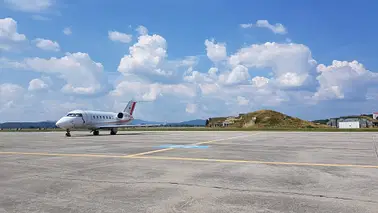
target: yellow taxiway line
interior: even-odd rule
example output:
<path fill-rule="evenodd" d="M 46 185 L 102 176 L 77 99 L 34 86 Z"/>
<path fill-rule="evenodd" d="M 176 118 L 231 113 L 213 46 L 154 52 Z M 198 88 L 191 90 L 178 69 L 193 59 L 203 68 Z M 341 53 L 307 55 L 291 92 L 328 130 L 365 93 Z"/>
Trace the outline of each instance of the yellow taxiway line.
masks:
<path fill-rule="evenodd" d="M 143 159 L 147 159 L 166 160 L 187 161 L 200 161 L 209 162 L 230 163 L 243 163 L 256 164 L 277 165 L 281 165 L 302 166 L 311 166 L 332 167 L 346 167 L 365 168 L 374 168 L 378 169 L 378 165 L 366 165 L 344 164 L 338 164 L 316 163 L 312 163 L 290 162 L 273 162 L 265 161 L 243 160 L 221 159 L 194 158 L 187 158 L 175 157 L 155 156 L 140 156 L 136 157 L 132 157 L 130 158 Z"/>
<path fill-rule="evenodd" d="M 182 161 L 194 161 L 207 162 L 230 163 L 237 163 L 254 164 L 277 165 L 299 166 L 303 166 L 316 167 L 314 166 L 323 167 L 344 167 L 365 168 L 371 168 L 378 169 L 378 165 L 367 165 L 345 164 L 338 164 L 316 163 L 290 162 L 275 162 L 265 161 L 243 160 L 219 159 L 195 158 L 170 157 L 158 156 L 141 156 L 119 155 L 115 155 L 93 154 L 84 154 L 62 153 L 53 153 L 31 152 L 0 152 L 0 155 L 22 155 L 45 156 L 52 156 L 75 157 L 91 157 L 106 158 L 143 159 L 161 160 Z"/>
<path fill-rule="evenodd" d="M 135 154 L 127 155 L 127 157 L 134 157 L 150 154 L 155 153 L 162 152 L 174 149 L 175 148 L 163 148 L 165 149 L 161 149 L 149 151 Z"/>

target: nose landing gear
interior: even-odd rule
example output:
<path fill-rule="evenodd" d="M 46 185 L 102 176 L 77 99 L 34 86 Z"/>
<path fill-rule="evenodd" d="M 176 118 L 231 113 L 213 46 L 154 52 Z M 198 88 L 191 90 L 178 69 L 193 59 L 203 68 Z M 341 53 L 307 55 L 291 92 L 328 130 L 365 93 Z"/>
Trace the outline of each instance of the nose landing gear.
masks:
<path fill-rule="evenodd" d="M 71 137 L 70 130 L 68 128 L 66 131 L 66 135 L 67 137 Z"/>

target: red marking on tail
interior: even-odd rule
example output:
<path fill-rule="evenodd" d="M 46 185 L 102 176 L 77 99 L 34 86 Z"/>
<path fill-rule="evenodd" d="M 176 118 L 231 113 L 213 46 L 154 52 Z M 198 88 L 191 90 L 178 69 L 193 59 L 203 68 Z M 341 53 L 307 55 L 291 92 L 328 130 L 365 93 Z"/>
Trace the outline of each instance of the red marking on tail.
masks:
<path fill-rule="evenodd" d="M 133 102 L 132 105 L 130 113 L 130 115 L 132 115 L 136 104 L 136 102 Z"/>

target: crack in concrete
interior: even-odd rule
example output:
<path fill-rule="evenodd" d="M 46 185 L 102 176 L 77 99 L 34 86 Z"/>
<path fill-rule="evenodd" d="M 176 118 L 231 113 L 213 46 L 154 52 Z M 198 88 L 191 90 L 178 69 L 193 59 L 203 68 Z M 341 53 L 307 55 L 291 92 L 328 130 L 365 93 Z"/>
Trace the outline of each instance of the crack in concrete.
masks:
<path fill-rule="evenodd" d="M 373 142 L 372 140 L 373 146 L 373 150 L 374 148 L 375 155 L 378 161 L 378 148 L 376 140 L 377 142 L 377 137 L 375 134 L 373 137 Z"/>
<path fill-rule="evenodd" d="M 156 181 L 151 182 L 145 181 L 138 181 L 130 182 L 118 181 L 100 180 L 84 179 L 64 177 L 49 177 L 45 176 L 43 177 L 36 175 L 35 177 L 41 178 L 54 179 L 58 179 L 74 181 L 87 182 L 103 183 L 116 184 L 128 184 L 126 185 L 135 184 L 160 184 L 177 185 L 194 187 L 209 188 L 213 189 L 226 190 L 242 192 L 252 192 L 272 194 L 294 195 L 310 197 L 315 197 L 331 199 L 351 201 L 357 201 L 370 203 L 374 203 L 378 204 L 378 201 L 359 199 L 352 198 L 348 197 L 330 196 L 321 194 L 312 194 L 296 192 L 286 191 L 277 191 L 258 189 L 246 189 L 232 188 L 220 186 L 209 186 L 191 183 L 170 182 Z"/>

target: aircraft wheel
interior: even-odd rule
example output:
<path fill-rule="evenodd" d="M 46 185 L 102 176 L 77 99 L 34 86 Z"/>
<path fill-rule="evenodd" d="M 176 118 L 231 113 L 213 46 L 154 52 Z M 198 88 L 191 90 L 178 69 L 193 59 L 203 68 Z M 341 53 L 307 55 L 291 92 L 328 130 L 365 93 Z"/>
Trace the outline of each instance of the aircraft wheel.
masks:
<path fill-rule="evenodd" d="M 99 131 L 98 130 L 94 130 L 96 131 L 93 131 L 93 135 L 99 135 Z"/>
<path fill-rule="evenodd" d="M 68 137 L 72 137 L 71 136 L 70 132 L 66 132 L 66 136 Z"/>
<path fill-rule="evenodd" d="M 117 130 L 113 129 L 111 129 L 110 134 L 112 135 L 116 135 L 117 134 Z"/>

